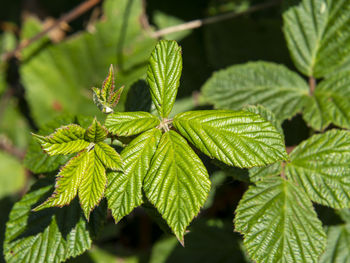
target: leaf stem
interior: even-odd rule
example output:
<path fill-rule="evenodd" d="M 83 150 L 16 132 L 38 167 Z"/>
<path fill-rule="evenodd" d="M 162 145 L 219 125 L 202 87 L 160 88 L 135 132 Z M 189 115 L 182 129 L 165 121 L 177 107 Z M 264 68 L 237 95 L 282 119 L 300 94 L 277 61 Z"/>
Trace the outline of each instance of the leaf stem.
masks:
<path fill-rule="evenodd" d="M 309 79 L 309 94 L 312 95 L 313 95 L 314 91 L 316 87 L 316 79 L 312 76 L 310 76 Z"/>

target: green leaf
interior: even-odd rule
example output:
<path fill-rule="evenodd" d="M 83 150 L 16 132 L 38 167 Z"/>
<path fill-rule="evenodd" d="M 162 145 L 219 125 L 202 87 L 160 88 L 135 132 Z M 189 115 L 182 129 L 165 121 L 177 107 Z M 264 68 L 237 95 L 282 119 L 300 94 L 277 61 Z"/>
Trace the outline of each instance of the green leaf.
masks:
<path fill-rule="evenodd" d="M 90 167 L 86 167 L 87 171 L 85 175 L 82 179 L 78 190 L 80 203 L 85 215 L 88 220 L 91 212 L 100 202 L 103 197 L 107 182 L 106 172 L 105 168 L 102 163 L 96 155 L 95 151 L 91 151 L 87 154 L 89 154 L 89 163 L 94 164 Z"/>
<path fill-rule="evenodd" d="M 261 105 L 248 105 L 242 109 L 245 111 L 248 111 L 259 115 L 263 118 L 271 123 L 281 135 L 285 135 L 284 134 L 280 121 L 276 119 L 276 117 L 274 113 L 263 106 Z"/>
<path fill-rule="evenodd" d="M 325 251 L 320 260 L 320 263 L 350 262 L 350 224 L 346 225 L 332 226 L 326 229 L 327 237 L 327 246 Z"/>
<path fill-rule="evenodd" d="M 322 228 L 320 220 L 318 219 L 311 202 L 302 190 L 292 183 L 281 178 L 269 178 L 257 183 L 256 186 L 251 185 L 241 200 L 236 210 L 235 225 L 235 229 L 243 234 L 244 238 L 244 244 L 251 258 L 257 262 L 317 262 L 326 245 L 326 236 Z"/>
<path fill-rule="evenodd" d="M 277 176 L 281 174 L 282 172 L 282 166 L 281 162 L 277 162 L 275 163 L 267 166 L 261 167 L 254 167 L 250 169 L 249 170 L 249 177 L 251 182 L 257 182 L 271 176 Z"/>
<path fill-rule="evenodd" d="M 158 118 L 153 115 L 149 113 L 139 111 L 141 112 L 118 112 L 108 115 L 105 124 L 107 128 L 110 132 L 119 136 L 130 136 L 138 134 L 151 129 L 157 126 L 160 122 Z"/>
<path fill-rule="evenodd" d="M 249 168 L 255 166 L 262 166 L 270 164 L 280 160 L 285 160 L 287 157 L 282 135 L 278 133 L 271 123 L 254 113 L 244 111 L 214 110 L 206 111 L 190 111 L 176 115 L 173 122 L 175 128 L 193 144 L 197 147 L 204 153 L 212 158 L 215 158 L 227 164 L 243 168 Z"/>
<path fill-rule="evenodd" d="M 26 183 L 25 177 L 26 177 L 24 168 L 21 164 L 21 162 L 12 156 L 0 150 L 0 199 L 8 195 L 17 193 L 18 192 L 25 187 L 25 181 Z"/>
<path fill-rule="evenodd" d="M 298 145 L 290 154 L 290 161 L 285 168 L 285 173 L 288 178 L 300 186 L 308 195 L 315 202 L 335 208 L 341 208 L 350 207 L 350 134 L 348 131 L 332 130 L 323 134 L 315 135 Z"/>
<path fill-rule="evenodd" d="M 80 210 L 78 202 L 73 202 L 70 206 L 61 209 L 57 208 L 50 209 L 39 212 L 32 212 L 32 207 L 48 195 L 52 187 L 47 184 L 51 182 L 43 181 L 39 181 L 32 190 L 28 193 L 18 202 L 14 206 L 10 214 L 6 229 L 6 235 L 4 247 L 4 252 L 5 258 L 8 263 L 19 263 L 17 262 L 29 263 L 62 262 L 71 257 L 75 257 L 91 247 L 91 241 L 86 222 Z"/>
<path fill-rule="evenodd" d="M 150 58 L 147 73 L 147 81 L 150 87 L 152 99 L 159 114 L 162 118 L 167 118 L 171 111 L 176 98 L 182 70 L 182 64 L 181 47 L 174 41 L 161 40 L 157 44 Z"/>
<path fill-rule="evenodd" d="M 121 153 L 124 163 L 124 173 L 120 172 L 111 172 L 107 174 L 108 178 L 108 184 L 105 195 L 108 201 L 108 206 L 111 210 L 116 223 L 120 221 L 124 216 L 128 214 L 136 207 L 142 204 L 142 183 L 150 166 L 152 158 L 155 153 L 162 134 L 160 130 L 155 128 L 140 135 L 131 142 Z"/>
<path fill-rule="evenodd" d="M 122 87 L 117 90 L 115 90 L 114 79 L 114 74 L 113 65 L 110 65 L 109 72 L 108 76 L 107 77 L 104 81 L 101 89 L 96 88 L 92 88 L 93 90 L 93 100 L 95 104 L 99 109 L 101 111 L 105 113 L 109 113 L 113 112 L 113 109 L 118 102 L 119 100 L 124 87 Z"/>
<path fill-rule="evenodd" d="M 101 142 L 100 142 L 96 144 L 95 143 L 94 150 L 97 156 L 101 161 L 105 167 L 115 171 L 119 170 L 119 171 L 123 170 L 122 167 L 122 160 L 120 156 L 112 147 L 105 143 Z"/>
<path fill-rule="evenodd" d="M 72 124 L 59 128 L 52 134 L 48 136 L 44 136 L 33 134 L 40 143 L 44 151 L 51 156 L 61 154 L 65 155 L 78 152 L 83 150 L 88 147 L 90 143 L 84 140 L 85 129 L 75 124 Z"/>
<path fill-rule="evenodd" d="M 61 169 L 57 176 L 57 182 L 56 180 L 55 190 L 52 196 L 47 199 L 44 203 L 34 209 L 34 211 L 38 211 L 50 207 L 57 206 L 61 207 L 67 205 L 74 199 L 77 194 L 79 186 L 83 178 L 85 178 L 91 173 L 91 169 L 93 169 L 93 160 L 91 160 L 92 151 L 89 152 L 83 151 L 73 158 L 63 167 Z"/>
<path fill-rule="evenodd" d="M 168 224 L 180 242 L 183 244 L 183 238 L 187 227 L 194 217 L 199 213 L 200 207 L 204 205 L 210 189 L 210 180 L 206 169 L 202 162 L 185 140 L 176 132 L 172 130 L 163 134 L 144 181 L 144 190 L 148 199 L 157 209 Z"/>
<path fill-rule="evenodd" d="M 349 0 L 304 0 L 299 2 L 294 6 L 289 8 L 283 13 L 284 25 L 284 32 L 292 58 L 297 68 L 303 73 L 308 76 L 313 76 L 318 78 L 323 77 L 348 62 L 350 58 L 350 50 L 347 48 L 341 48 L 350 45 L 350 30 L 348 30 L 350 25 Z"/>
<path fill-rule="evenodd" d="M 56 170 L 62 165 L 66 163 L 70 158 L 70 156 L 59 155 L 55 156 L 50 156 L 43 152 L 37 140 L 32 136 L 24 161 L 24 165 L 31 171 L 38 174 L 41 173 L 51 172 Z M 50 121 L 50 122 L 42 126 L 42 127 L 38 132 L 38 134 L 43 135 L 48 135 L 61 126 L 70 124 L 74 122 L 74 117 L 70 115 L 64 115 Z"/>
<path fill-rule="evenodd" d="M 312 102 L 308 103 L 304 113 L 304 118 L 315 130 L 322 130 L 328 126 L 331 123 L 343 128 L 350 128 L 350 81 L 349 72 L 344 72 L 335 75 L 322 81 L 315 90 Z"/>
<path fill-rule="evenodd" d="M 25 95 L 30 107 L 33 118 L 40 126 L 62 112 L 68 112 L 72 114 L 81 114 L 97 116 L 102 115 L 95 105 L 91 103 L 92 95 L 90 87 L 99 87 L 105 78 L 107 65 L 114 64 L 118 69 L 115 87 L 125 85 L 125 89 L 116 108 L 119 112 L 123 110 L 128 86 L 146 74 L 147 62 L 156 42 L 144 28 L 140 21 L 143 11 L 142 0 L 107 0 L 103 2 L 102 19 L 90 24 L 88 30 L 77 32 L 73 38 L 68 38 L 57 44 L 46 43 L 36 48 L 35 52 L 30 53 L 34 56 L 26 55 L 22 56 L 20 71 L 21 79 L 26 91 Z M 38 31 L 24 36 L 21 40 L 30 38 Z"/>
<path fill-rule="evenodd" d="M 238 110 L 247 105 L 251 105 L 260 104 L 273 112 L 278 120 L 284 120 L 293 117 L 296 113 L 300 112 L 302 108 L 305 104 L 309 93 L 309 89 L 307 84 L 301 77 L 284 66 L 273 63 L 265 62 L 254 62 L 241 65 L 235 65 L 223 70 L 216 72 L 204 85 L 202 89 L 205 100 L 213 104 L 216 108 Z"/>
<path fill-rule="evenodd" d="M 85 136 L 85 140 L 96 143 L 99 142 L 104 141 L 107 137 L 108 133 L 107 129 L 100 124 L 97 120 L 96 117 L 93 121 L 93 122 L 88 128 L 86 131 Z"/>

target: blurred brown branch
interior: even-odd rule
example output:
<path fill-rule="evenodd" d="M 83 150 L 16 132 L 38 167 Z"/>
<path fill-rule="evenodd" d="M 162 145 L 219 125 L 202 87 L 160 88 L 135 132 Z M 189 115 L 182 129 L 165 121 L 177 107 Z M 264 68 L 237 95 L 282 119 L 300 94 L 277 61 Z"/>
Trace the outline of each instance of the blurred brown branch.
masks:
<path fill-rule="evenodd" d="M 63 23 L 67 23 L 75 19 L 83 14 L 100 2 L 102 0 L 88 0 L 79 5 L 66 14 L 62 16 L 57 20 L 50 26 L 33 37 L 27 40 L 22 41 L 15 49 L 9 52 L 3 54 L 1 58 L 2 61 L 6 61 L 14 56 L 15 56 L 24 48 L 28 46 L 34 42 L 40 39 L 44 36 L 49 32 L 57 27 L 61 24 Z"/>
<path fill-rule="evenodd" d="M 244 11 L 240 12 L 231 12 L 210 17 L 202 19 L 198 19 L 187 22 L 179 25 L 168 27 L 152 33 L 151 36 L 155 38 L 158 38 L 165 35 L 176 32 L 192 29 L 198 28 L 204 25 L 210 24 L 223 21 L 229 19 L 240 16 L 255 12 L 261 10 L 277 5 L 281 3 L 281 0 L 276 0 L 264 3 L 253 6 Z"/>

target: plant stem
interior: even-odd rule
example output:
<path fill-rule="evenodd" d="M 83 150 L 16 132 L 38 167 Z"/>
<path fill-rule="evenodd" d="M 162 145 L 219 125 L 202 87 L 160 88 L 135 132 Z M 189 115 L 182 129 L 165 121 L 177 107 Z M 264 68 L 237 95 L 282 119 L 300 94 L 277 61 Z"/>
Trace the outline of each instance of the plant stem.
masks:
<path fill-rule="evenodd" d="M 155 38 L 159 38 L 160 37 L 171 33 L 178 32 L 186 30 L 198 28 L 204 25 L 210 24 L 230 19 L 236 17 L 248 14 L 274 6 L 281 3 L 281 1 L 279 0 L 275 0 L 269 2 L 253 6 L 244 11 L 240 12 L 231 12 L 215 16 L 202 19 L 198 19 L 187 22 L 179 25 L 168 27 L 152 33 L 151 36 Z"/>
<path fill-rule="evenodd" d="M 309 79 L 309 94 L 312 95 L 313 95 L 314 91 L 316 87 L 316 79 L 312 76 L 310 76 Z"/>

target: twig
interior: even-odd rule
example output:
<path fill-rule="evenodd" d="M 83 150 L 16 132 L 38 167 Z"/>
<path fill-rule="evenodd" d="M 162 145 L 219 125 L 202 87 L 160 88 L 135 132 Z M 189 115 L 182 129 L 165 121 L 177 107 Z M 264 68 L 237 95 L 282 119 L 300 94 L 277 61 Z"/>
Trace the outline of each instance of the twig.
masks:
<path fill-rule="evenodd" d="M 56 22 L 33 37 L 27 40 L 22 41 L 15 49 L 9 52 L 3 54 L 1 59 L 2 61 L 6 61 L 19 53 L 22 49 L 26 47 L 45 36 L 46 34 L 58 26 L 62 23 L 67 23 L 75 19 L 90 9 L 101 1 L 102 0 L 89 0 L 85 2 L 84 2 L 66 14 L 60 17 Z"/>
<path fill-rule="evenodd" d="M 192 29 L 198 28 L 204 25 L 210 24 L 236 17 L 251 13 L 271 7 L 280 4 L 281 0 L 274 0 L 276 1 L 272 1 L 265 3 L 253 6 L 246 10 L 241 12 L 231 12 L 215 16 L 202 19 L 198 19 L 187 22 L 179 25 L 168 27 L 152 33 L 151 36 L 155 38 L 158 38 L 165 35 L 176 32 Z"/>

